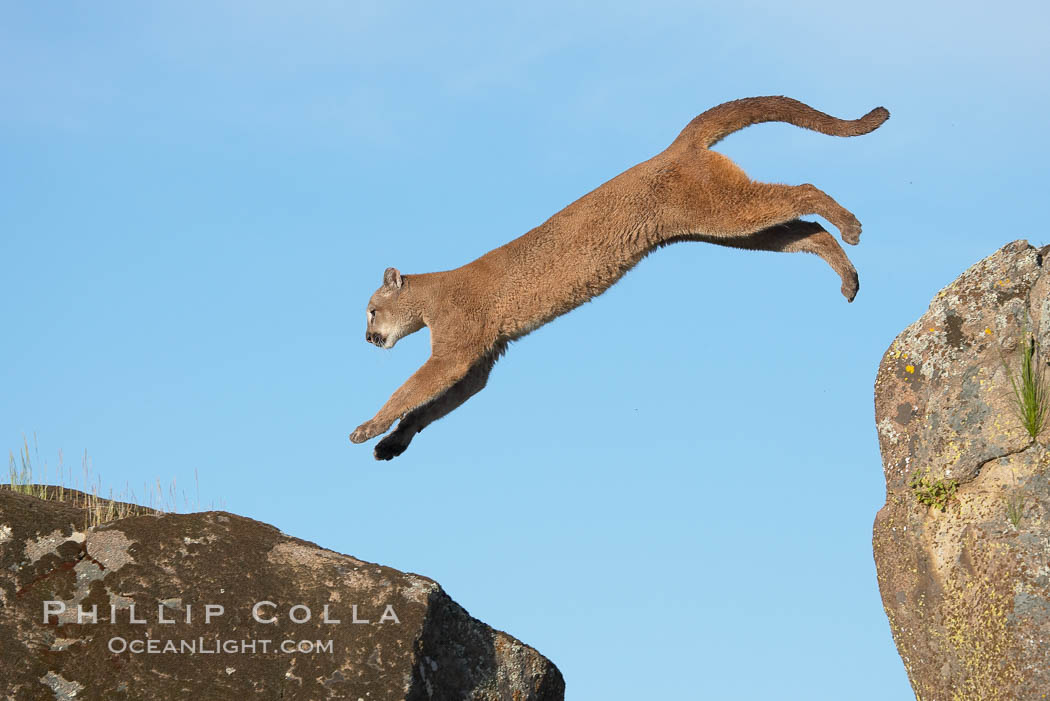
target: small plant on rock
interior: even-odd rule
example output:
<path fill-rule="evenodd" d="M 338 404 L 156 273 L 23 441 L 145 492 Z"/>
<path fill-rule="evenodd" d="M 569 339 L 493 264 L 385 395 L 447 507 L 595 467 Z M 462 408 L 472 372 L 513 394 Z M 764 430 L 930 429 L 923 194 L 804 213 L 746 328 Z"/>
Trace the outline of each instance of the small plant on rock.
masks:
<path fill-rule="evenodd" d="M 1014 528 L 1018 528 L 1022 518 L 1027 499 L 1025 494 L 1019 489 L 1014 489 L 1007 495 L 1006 502 L 1006 511 L 1008 519 Z"/>
<path fill-rule="evenodd" d="M 953 479 L 939 479 L 935 480 L 930 477 L 927 471 L 917 469 L 912 475 L 907 486 L 914 492 L 919 503 L 946 511 L 948 503 L 955 495 L 958 489 L 958 481 Z"/>
<path fill-rule="evenodd" d="M 1022 340 L 1018 345 L 1020 350 L 1020 370 L 1016 374 L 1004 360 L 1004 364 L 1013 389 L 1015 408 L 1025 429 L 1034 440 L 1046 426 L 1050 410 L 1050 388 L 1047 383 L 1046 372 L 1046 364 L 1037 359 L 1038 353 L 1037 342 L 1023 331 Z"/>
<path fill-rule="evenodd" d="M 1012 474 L 1012 486 L 1006 496 L 1006 511 L 1009 522 L 1013 525 L 1015 529 L 1019 527 L 1028 499 L 1027 495 L 1018 483 L 1015 470 Z"/>

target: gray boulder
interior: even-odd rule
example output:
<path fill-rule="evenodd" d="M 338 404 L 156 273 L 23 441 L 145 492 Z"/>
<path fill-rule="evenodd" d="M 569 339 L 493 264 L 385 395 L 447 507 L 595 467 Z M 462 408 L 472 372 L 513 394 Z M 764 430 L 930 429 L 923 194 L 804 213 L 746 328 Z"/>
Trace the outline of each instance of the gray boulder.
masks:
<path fill-rule="evenodd" d="M 86 511 L 66 503 L 42 500 L 0 488 L 0 694 L 12 699 L 273 699 L 394 699 L 561 700 L 565 686 L 559 670 L 537 651 L 467 615 L 433 580 L 355 559 L 288 536 L 268 525 L 223 512 L 140 515 L 85 529 Z"/>
<path fill-rule="evenodd" d="M 887 491 L 886 502 L 875 518 L 873 542 L 881 595 L 895 641 L 918 699 L 948 701 L 958 699 L 1043 699 L 1050 689 L 1050 458 L 1050 429 L 1032 437 L 1023 425 L 1010 378 L 1018 379 L 1024 348 L 1035 348 L 1034 367 L 1046 367 L 1050 344 L 1050 259 L 1024 241 L 1015 241 L 975 265 L 934 297 L 927 312 L 896 338 L 882 359 L 875 384 L 875 411 Z"/>

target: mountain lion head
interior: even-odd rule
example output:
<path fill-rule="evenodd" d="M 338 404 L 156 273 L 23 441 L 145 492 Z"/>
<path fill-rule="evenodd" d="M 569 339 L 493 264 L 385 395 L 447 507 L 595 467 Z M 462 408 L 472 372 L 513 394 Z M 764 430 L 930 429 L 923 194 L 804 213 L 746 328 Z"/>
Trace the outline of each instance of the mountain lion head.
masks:
<path fill-rule="evenodd" d="M 398 340 L 422 328 L 421 319 L 402 304 L 402 293 L 406 286 L 406 280 L 397 269 L 392 267 L 385 270 L 382 286 L 370 298 L 367 309 L 366 341 L 382 348 L 391 349 Z"/>

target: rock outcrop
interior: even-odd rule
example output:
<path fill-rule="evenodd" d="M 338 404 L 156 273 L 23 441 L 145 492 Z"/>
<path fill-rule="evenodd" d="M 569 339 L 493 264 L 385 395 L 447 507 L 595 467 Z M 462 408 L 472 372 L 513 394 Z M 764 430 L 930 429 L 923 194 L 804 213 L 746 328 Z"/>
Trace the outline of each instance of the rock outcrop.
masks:
<path fill-rule="evenodd" d="M 563 699 L 565 686 L 557 668 L 535 650 L 471 617 L 430 579 L 354 559 L 288 536 L 265 524 L 222 512 L 140 515 L 85 529 L 85 511 L 67 503 L 42 500 L 0 488 L 0 696 L 12 699 L 244 699 L 493 699 L 536 700 Z"/>
<path fill-rule="evenodd" d="M 972 267 L 935 297 L 926 313 L 897 337 L 881 361 L 875 386 L 876 419 L 887 489 L 886 503 L 875 518 L 873 544 L 881 594 L 894 638 L 917 697 L 923 701 L 1045 699 L 1050 690 L 1050 428 L 1031 436 L 1022 421 L 1010 377 L 1018 382 L 1024 351 L 1034 349 L 1037 372 L 1050 359 L 1050 257 L 1050 253 L 1017 240 Z"/>

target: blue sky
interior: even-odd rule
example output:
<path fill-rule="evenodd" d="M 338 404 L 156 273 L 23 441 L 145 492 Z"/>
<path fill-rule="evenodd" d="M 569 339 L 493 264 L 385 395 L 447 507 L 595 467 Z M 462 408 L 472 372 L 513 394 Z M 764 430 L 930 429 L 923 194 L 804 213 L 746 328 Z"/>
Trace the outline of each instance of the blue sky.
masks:
<path fill-rule="evenodd" d="M 0 300 L 6 341 L 0 346 L 0 428 L 11 451 L 33 433 L 48 464 L 86 452 L 107 490 L 159 480 L 211 502 L 338 551 L 432 577 L 472 614 L 536 647 L 561 667 L 570 698 L 905 699 L 911 693 L 881 606 L 871 552 L 871 523 L 885 496 L 873 416 L 872 386 L 879 358 L 897 333 L 922 313 L 933 295 L 971 264 L 1014 238 L 1050 243 L 1040 221 L 1048 185 L 1048 11 L 1044 3 L 757 3 L 556 3 L 421 5 L 400 2 L 4 3 L 0 8 Z M 872 135 L 842 140 L 770 123 L 736 133 L 717 146 L 758 180 L 817 184 L 865 224 L 861 244 L 847 251 L 861 274 L 860 296 L 846 305 L 835 274 L 818 258 L 681 244 L 654 253 L 606 294 L 513 345 L 480 395 L 420 435 L 401 459 L 382 464 L 346 439 L 428 355 L 426 331 L 382 352 L 363 342 L 365 303 L 388 265 L 409 273 L 454 268 L 528 230 L 593 187 L 664 148 L 692 116 L 726 99 L 783 93 L 845 118 L 884 104 L 893 118 Z"/>

